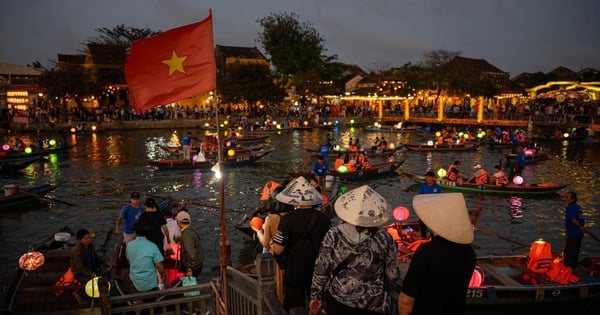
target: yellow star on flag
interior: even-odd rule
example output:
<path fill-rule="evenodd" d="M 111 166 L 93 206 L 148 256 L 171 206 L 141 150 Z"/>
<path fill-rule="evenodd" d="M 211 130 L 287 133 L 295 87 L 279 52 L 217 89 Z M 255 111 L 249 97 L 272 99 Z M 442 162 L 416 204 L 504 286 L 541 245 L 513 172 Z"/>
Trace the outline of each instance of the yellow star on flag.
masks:
<path fill-rule="evenodd" d="M 171 76 L 175 71 L 179 71 L 180 72 L 185 73 L 185 71 L 183 67 L 183 62 L 189 57 L 185 56 L 179 57 L 175 51 L 173 51 L 172 54 L 171 59 L 163 60 L 162 59 L 162 63 L 163 63 L 169 67 L 169 76 Z"/>

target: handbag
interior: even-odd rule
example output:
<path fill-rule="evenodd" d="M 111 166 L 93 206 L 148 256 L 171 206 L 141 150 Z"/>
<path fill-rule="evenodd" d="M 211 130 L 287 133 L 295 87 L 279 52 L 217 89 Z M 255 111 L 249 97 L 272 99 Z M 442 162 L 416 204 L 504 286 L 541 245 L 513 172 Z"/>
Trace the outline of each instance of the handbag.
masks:
<path fill-rule="evenodd" d="M 185 287 L 193 286 L 197 285 L 197 278 L 195 277 L 187 276 L 181 278 L 182 286 Z M 190 292 L 186 292 L 185 291 L 184 296 L 196 296 L 200 295 L 200 291 L 191 291 Z"/>

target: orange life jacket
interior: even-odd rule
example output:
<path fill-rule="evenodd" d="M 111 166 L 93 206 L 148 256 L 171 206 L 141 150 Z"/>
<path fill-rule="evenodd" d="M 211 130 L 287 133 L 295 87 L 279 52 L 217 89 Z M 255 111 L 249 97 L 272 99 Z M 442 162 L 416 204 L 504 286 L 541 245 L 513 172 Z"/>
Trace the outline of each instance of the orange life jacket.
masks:
<path fill-rule="evenodd" d="M 335 170 L 337 171 L 340 166 L 344 165 L 343 159 L 341 158 L 339 158 L 335 160 L 334 169 Z"/>
<path fill-rule="evenodd" d="M 527 264 L 527 269 L 536 273 L 543 274 L 548 270 L 553 259 L 551 248 L 551 244 L 547 242 L 543 241 L 536 241 L 532 243 L 528 256 L 529 260 Z"/>
<path fill-rule="evenodd" d="M 344 164 L 349 172 L 356 171 L 356 169 L 355 165 L 350 162 L 345 164 Z"/>
<path fill-rule="evenodd" d="M 486 184 L 488 183 L 488 176 L 487 171 L 486 171 L 482 168 L 478 170 L 480 174 L 479 176 L 475 178 L 476 182 L 477 185 Z"/>
<path fill-rule="evenodd" d="M 564 266 L 563 262 L 561 258 L 557 257 L 557 258 L 553 260 L 545 274 L 550 281 L 557 282 L 561 284 L 575 283 L 579 281 L 579 277 L 572 274 L 572 270 L 570 267 Z"/>
<path fill-rule="evenodd" d="M 447 178 L 451 181 L 456 181 L 457 179 L 457 173 L 454 173 L 453 170 L 458 168 L 453 164 L 451 165 L 450 165 L 447 171 Z"/>
<path fill-rule="evenodd" d="M 494 175 L 496 179 L 496 184 L 500 185 L 509 183 L 508 182 L 508 180 L 504 172 L 505 171 L 500 170 L 496 172 L 495 171 Z M 497 173 L 500 176 L 496 176 Z"/>
<path fill-rule="evenodd" d="M 57 281 L 53 286 L 56 287 L 65 287 L 78 285 L 82 285 L 75 277 L 73 273 L 71 268 L 69 268 Z M 66 292 L 63 290 L 55 290 L 55 296 L 59 296 Z M 75 289 L 72 293 L 73 295 L 77 294 L 76 290 Z"/>

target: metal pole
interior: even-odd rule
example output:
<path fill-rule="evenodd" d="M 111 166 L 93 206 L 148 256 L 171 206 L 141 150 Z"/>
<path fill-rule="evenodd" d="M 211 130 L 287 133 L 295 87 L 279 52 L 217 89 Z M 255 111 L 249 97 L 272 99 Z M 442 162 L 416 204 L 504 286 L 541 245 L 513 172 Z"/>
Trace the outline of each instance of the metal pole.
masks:
<path fill-rule="evenodd" d="M 228 292 L 227 269 L 227 248 L 226 217 L 224 183 L 225 177 L 224 179 L 222 156 L 223 150 L 220 139 L 221 136 L 219 126 L 219 115 L 216 92 L 213 94 L 213 99 L 215 106 L 217 139 L 219 172 L 221 173 L 219 194 L 220 192 L 220 218 L 221 240 L 221 264 L 222 286 L 222 294 L 224 306 L 224 311 L 225 315 L 229 314 L 228 311 Z"/>

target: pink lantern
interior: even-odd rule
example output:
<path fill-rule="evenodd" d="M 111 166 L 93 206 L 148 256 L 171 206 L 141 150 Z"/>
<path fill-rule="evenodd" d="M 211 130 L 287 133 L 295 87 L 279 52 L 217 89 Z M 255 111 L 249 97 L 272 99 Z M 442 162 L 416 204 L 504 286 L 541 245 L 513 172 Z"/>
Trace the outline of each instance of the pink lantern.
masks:
<path fill-rule="evenodd" d="M 45 260 L 43 254 L 39 252 L 30 252 L 23 254 L 19 259 L 19 264 L 20 268 L 25 270 L 32 271 L 37 269 L 43 265 Z"/>
<path fill-rule="evenodd" d="M 398 221 L 402 221 L 406 220 L 409 216 L 410 214 L 409 210 L 405 207 L 401 206 L 397 207 L 393 210 L 393 217 Z"/>
<path fill-rule="evenodd" d="M 513 183 L 516 185 L 521 185 L 523 183 L 523 179 L 522 177 L 517 175 L 513 179 Z"/>
<path fill-rule="evenodd" d="M 480 269 L 480 267 L 476 266 L 473 272 L 471 279 L 469 283 L 469 287 L 480 287 L 483 283 L 484 278 L 484 274 L 483 270 Z"/>
<path fill-rule="evenodd" d="M 2 148 L 4 151 L 8 151 L 10 148 L 11 147 L 7 144 L 4 144 L 2 147 Z"/>

